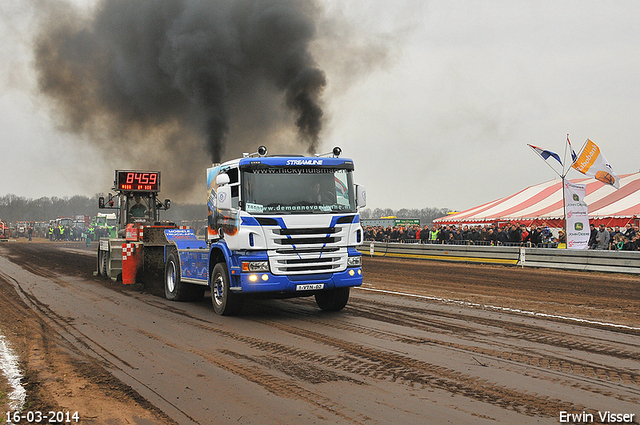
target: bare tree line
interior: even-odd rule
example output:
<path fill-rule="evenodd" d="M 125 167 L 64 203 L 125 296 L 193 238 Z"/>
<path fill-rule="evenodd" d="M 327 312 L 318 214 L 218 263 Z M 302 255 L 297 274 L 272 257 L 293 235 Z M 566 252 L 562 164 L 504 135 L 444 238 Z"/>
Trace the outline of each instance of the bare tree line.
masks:
<path fill-rule="evenodd" d="M 43 197 L 35 199 L 30 199 L 12 194 L 0 197 L 0 219 L 10 222 L 23 221 L 48 221 L 60 217 L 72 217 L 76 215 L 88 215 L 92 217 L 99 212 L 114 212 L 110 210 L 98 210 L 98 198 L 105 195 L 99 193 L 91 197 L 77 195 L 70 197 Z M 366 208 L 359 213 L 362 219 L 391 216 L 396 216 L 400 218 L 420 218 L 423 224 L 431 223 L 435 219 L 445 215 L 451 210 L 444 208 L 427 208 L 418 209 Z M 163 213 L 161 218 L 172 221 L 178 221 L 205 220 L 207 212 L 205 202 L 201 204 L 181 204 L 173 203 L 170 210 Z"/>
<path fill-rule="evenodd" d="M 99 212 L 107 213 L 116 211 L 107 209 L 98 210 L 98 198 L 105 195 L 99 193 L 91 197 L 77 195 L 70 197 L 44 197 L 32 199 L 11 194 L 0 197 L 0 219 L 9 222 L 27 221 L 44 222 L 61 217 L 73 217 L 77 215 L 86 215 L 93 217 Z M 173 203 L 170 210 L 162 213 L 162 219 L 173 221 L 190 220 L 205 220 L 207 212 L 205 202 L 201 204 L 183 204 Z"/>
<path fill-rule="evenodd" d="M 25 221 L 48 221 L 60 217 L 71 217 L 75 215 L 89 215 L 94 216 L 98 211 L 98 193 L 93 198 L 78 195 L 71 197 L 65 197 L 61 198 L 55 197 L 43 197 L 35 199 L 30 199 L 12 194 L 9 194 L 4 196 L 0 197 L 0 218 L 8 222 Z"/>

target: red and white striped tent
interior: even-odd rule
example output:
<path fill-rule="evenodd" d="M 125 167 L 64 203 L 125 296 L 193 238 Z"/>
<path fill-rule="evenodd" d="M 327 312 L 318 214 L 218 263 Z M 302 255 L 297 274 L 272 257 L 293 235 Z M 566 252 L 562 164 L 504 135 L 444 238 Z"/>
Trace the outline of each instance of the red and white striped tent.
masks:
<path fill-rule="evenodd" d="M 514 194 L 467 210 L 436 219 L 433 223 L 444 224 L 496 224 L 516 223 L 528 225 L 534 224 L 538 225 L 545 224 L 551 227 L 560 228 L 564 227 L 564 215 L 563 206 L 562 183 L 561 179 L 557 179 L 529 187 Z M 592 178 L 570 179 L 575 183 L 587 185 L 585 201 L 588 206 L 590 222 L 597 225 L 603 223 L 608 226 L 623 226 L 630 222 L 635 225 L 640 224 L 640 173 L 620 175 L 620 190 L 616 189 Z"/>

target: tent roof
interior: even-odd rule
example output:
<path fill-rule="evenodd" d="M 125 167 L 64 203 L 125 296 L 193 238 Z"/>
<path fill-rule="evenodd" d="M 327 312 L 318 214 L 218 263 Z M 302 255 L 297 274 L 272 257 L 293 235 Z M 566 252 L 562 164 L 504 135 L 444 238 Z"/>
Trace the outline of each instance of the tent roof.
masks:
<path fill-rule="evenodd" d="M 491 223 L 499 221 L 516 221 L 564 219 L 563 206 L 562 182 L 559 178 L 543 183 L 528 187 L 512 195 L 457 213 L 433 220 L 437 223 Z M 591 178 L 571 179 L 572 183 L 587 184 L 585 201 L 588 205 L 590 218 L 631 218 L 635 216 L 640 216 L 640 172 L 620 176 L 620 190 Z"/>

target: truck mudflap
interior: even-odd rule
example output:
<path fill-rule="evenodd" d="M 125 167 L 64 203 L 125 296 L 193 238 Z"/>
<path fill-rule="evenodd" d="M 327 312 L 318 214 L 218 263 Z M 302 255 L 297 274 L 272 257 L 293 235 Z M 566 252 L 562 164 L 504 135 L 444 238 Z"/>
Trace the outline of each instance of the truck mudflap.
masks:
<path fill-rule="evenodd" d="M 165 247 L 165 264 L 170 249 L 176 249 L 180 259 L 181 280 L 187 283 L 203 285 L 208 285 L 208 257 L 209 251 L 206 242 L 197 238 L 194 233 L 193 229 L 166 229 L 164 232 L 167 240 L 171 244 Z"/>

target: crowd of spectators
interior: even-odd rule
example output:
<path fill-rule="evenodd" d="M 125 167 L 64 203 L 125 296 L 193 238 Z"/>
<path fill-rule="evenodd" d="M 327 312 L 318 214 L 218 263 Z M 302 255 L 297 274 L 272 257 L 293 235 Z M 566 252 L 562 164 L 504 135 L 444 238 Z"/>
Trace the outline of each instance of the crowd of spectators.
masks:
<path fill-rule="evenodd" d="M 621 229 L 619 226 L 611 227 L 606 227 L 601 223 L 597 228 L 592 224 L 590 225 L 591 231 L 591 235 L 589 243 L 591 249 L 604 249 L 615 250 L 636 251 L 640 250 L 640 229 L 638 225 L 634 226 L 629 223 Z"/>
<path fill-rule="evenodd" d="M 364 226 L 364 241 L 392 242 L 403 243 L 480 245 L 503 246 L 554 247 L 566 247 L 567 240 L 564 230 L 554 231 L 545 224 L 539 225 L 533 224 L 528 227 L 523 224 L 511 223 L 504 226 L 499 226 L 495 224 L 483 225 L 441 225 L 437 224 L 421 226 L 415 225 L 389 227 L 377 226 Z M 637 226 L 629 224 L 625 227 L 606 228 L 603 224 L 597 227 L 592 224 L 589 245 L 589 249 L 619 250 L 640 251 L 640 232 Z"/>
<path fill-rule="evenodd" d="M 82 229 L 76 226 L 69 226 L 57 225 L 54 223 L 49 226 L 47 236 L 50 241 L 74 241 L 81 240 L 82 236 Z"/>

